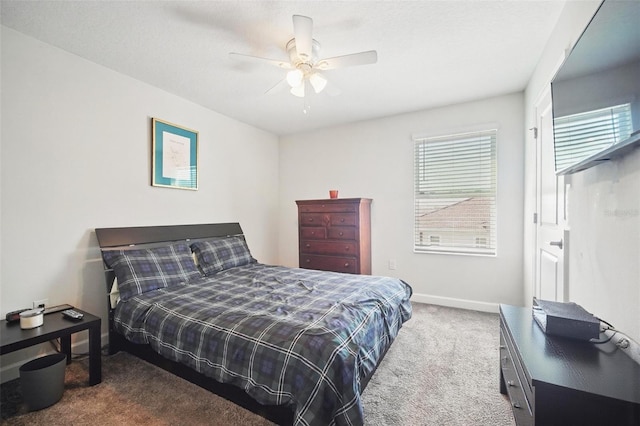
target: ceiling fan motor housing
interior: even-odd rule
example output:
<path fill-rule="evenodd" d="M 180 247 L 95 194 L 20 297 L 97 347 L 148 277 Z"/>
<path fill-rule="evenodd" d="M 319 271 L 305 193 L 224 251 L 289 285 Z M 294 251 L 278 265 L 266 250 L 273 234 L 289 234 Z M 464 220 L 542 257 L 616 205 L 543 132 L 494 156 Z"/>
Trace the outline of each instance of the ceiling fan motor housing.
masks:
<path fill-rule="evenodd" d="M 312 52 L 311 57 L 304 57 L 299 55 L 296 48 L 296 42 L 295 37 L 287 42 L 286 49 L 288 54 L 291 62 L 296 68 L 301 69 L 301 66 L 305 66 L 309 68 L 307 69 L 302 68 L 303 71 L 309 71 L 313 67 L 314 63 L 318 60 L 319 56 L 320 48 L 320 44 L 317 40 L 313 39 L 312 42 Z"/>

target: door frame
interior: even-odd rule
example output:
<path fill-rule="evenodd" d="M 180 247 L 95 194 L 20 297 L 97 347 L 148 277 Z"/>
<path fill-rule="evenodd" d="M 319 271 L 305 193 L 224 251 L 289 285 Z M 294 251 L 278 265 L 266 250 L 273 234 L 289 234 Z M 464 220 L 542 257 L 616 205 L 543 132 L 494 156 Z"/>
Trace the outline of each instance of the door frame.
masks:
<path fill-rule="evenodd" d="M 541 211 L 542 206 L 540 182 L 541 165 L 539 165 L 541 154 L 540 126 L 541 128 L 540 105 L 545 97 L 549 96 L 549 107 L 553 108 L 551 93 L 551 82 L 568 55 L 567 49 L 555 64 L 549 77 L 533 103 L 534 127 L 528 130 L 534 131 L 535 154 L 534 158 L 535 162 L 534 173 L 534 190 L 535 198 L 534 211 L 532 271 L 531 294 L 535 297 L 540 297 L 540 287 L 539 283 L 540 271 L 540 255 L 542 246 L 540 233 Z M 569 300 L 569 231 L 566 205 L 569 185 L 571 181 L 570 176 L 556 176 L 556 203 L 561 204 L 556 206 L 556 220 L 562 244 L 561 254 L 563 258 L 562 271 L 562 287 L 559 295 L 556 288 L 556 300 L 565 302 Z"/>

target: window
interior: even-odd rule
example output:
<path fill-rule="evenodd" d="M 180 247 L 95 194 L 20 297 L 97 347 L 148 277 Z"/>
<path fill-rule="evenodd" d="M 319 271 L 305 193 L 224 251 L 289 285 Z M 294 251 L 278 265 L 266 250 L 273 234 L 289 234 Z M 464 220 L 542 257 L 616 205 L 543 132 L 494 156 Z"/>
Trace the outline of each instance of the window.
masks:
<path fill-rule="evenodd" d="M 496 251 L 496 208 L 497 178 L 496 129 L 472 133 L 458 134 L 439 137 L 414 138 L 415 150 L 415 194 L 414 251 L 419 252 L 438 252 L 495 255 Z"/>
<path fill-rule="evenodd" d="M 613 144 L 629 138 L 632 130 L 630 103 L 556 118 L 554 122 L 554 134 L 556 158 L 556 170 L 562 170 L 607 148 Z"/>

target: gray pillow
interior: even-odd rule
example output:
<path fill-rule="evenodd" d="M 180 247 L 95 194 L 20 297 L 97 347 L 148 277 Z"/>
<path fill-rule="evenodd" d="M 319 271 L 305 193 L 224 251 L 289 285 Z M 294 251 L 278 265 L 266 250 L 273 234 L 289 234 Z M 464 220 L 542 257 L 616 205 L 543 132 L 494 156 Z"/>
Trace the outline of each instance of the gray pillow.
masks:
<path fill-rule="evenodd" d="M 196 256 L 197 262 L 202 272 L 206 275 L 212 275 L 230 268 L 235 267 L 242 266 L 257 262 L 251 255 L 245 240 L 242 236 L 231 236 L 233 237 L 218 238 L 199 241 L 191 244 L 191 248 Z"/>
<path fill-rule="evenodd" d="M 194 262 L 189 245 L 182 243 L 165 246 L 146 249 L 116 250 L 103 251 L 103 257 L 107 265 L 114 270 L 118 283 L 121 300 L 125 301 L 137 295 L 160 288 L 164 288 L 187 283 L 194 279 L 200 278 L 201 274 Z"/>

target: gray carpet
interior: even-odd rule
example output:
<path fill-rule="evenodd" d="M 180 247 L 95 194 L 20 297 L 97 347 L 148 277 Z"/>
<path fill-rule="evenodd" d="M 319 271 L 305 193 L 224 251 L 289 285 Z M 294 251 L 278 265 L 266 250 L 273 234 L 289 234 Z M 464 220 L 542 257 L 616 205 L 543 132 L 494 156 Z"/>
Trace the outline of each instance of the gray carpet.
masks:
<path fill-rule="evenodd" d="M 455 426 L 484 425 L 491 426 L 514 425 L 510 402 L 499 393 L 499 316 L 494 314 L 413 303 L 413 318 L 405 324 L 363 394 L 365 418 L 366 425 L 440 425 Z"/>
<path fill-rule="evenodd" d="M 414 303 L 414 316 L 405 325 L 363 394 L 365 425 L 514 425 L 509 403 L 499 392 L 498 348 L 499 340 L 499 323 L 497 315 Z M 132 424 L 145 425 L 271 425 L 268 421 L 217 396 L 125 353 L 103 358 L 103 383 L 92 387 L 87 386 L 88 369 L 86 361 L 73 362 L 66 371 L 64 396 L 57 404 L 40 411 L 28 413 L 20 397 L 19 382 L 2 386 L 2 424 L 13 425 L 47 424 L 56 425 Z"/>

